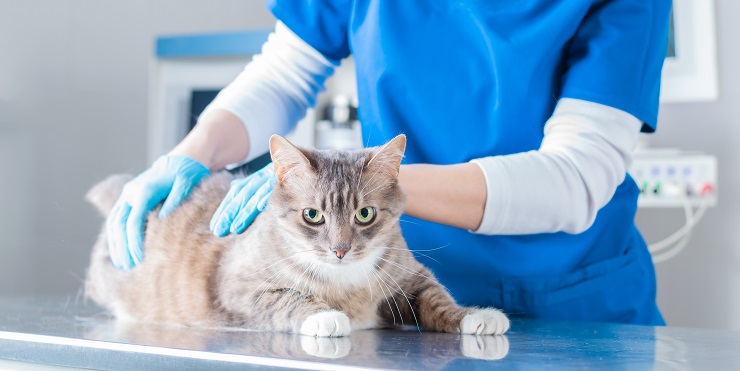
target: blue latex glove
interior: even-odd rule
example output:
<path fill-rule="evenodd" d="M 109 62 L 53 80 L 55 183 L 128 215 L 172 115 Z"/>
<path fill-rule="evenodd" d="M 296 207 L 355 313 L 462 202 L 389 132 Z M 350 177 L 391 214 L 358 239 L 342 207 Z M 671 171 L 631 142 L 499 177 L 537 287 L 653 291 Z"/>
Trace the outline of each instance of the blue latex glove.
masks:
<path fill-rule="evenodd" d="M 193 187 L 210 174 L 210 170 L 199 162 L 182 155 L 163 155 L 154 162 L 151 167 L 126 184 L 121 195 L 107 218 L 106 227 L 110 257 L 112 262 L 117 268 L 128 270 L 139 264 L 143 258 L 143 236 L 147 216 L 152 209 L 161 202 L 166 199 L 159 213 L 160 218 L 165 217 L 180 205 L 183 200 L 187 197 Z"/>
<path fill-rule="evenodd" d="M 240 234 L 251 224 L 259 213 L 264 210 L 276 182 L 273 163 L 269 163 L 262 169 L 244 178 L 232 181 L 230 189 L 211 219 L 210 228 L 214 235 L 221 237 L 228 235 L 229 233 Z"/>

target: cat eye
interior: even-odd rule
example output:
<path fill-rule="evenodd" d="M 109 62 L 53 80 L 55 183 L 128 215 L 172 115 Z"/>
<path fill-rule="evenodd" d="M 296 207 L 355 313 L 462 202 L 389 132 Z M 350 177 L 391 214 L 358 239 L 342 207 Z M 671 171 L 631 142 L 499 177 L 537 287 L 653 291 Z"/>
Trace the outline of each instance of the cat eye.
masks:
<path fill-rule="evenodd" d="M 315 225 L 321 224 L 324 222 L 324 218 L 322 213 L 318 210 L 310 208 L 307 208 L 303 210 L 303 217 L 305 221 L 311 224 L 317 224 Z"/>
<path fill-rule="evenodd" d="M 364 207 L 356 212 L 355 216 L 355 220 L 357 224 L 364 225 L 370 224 L 374 221 L 376 214 L 376 209 L 372 207 Z"/>

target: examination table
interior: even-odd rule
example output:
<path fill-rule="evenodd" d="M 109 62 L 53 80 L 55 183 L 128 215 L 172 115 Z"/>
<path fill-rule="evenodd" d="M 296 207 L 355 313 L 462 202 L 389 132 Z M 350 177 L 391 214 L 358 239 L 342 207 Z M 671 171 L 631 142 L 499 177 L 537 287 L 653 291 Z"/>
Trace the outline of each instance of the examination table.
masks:
<path fill-rule="evenodd" d="M 76 296 L 52 298 L 0 298 L 0 368 L 30 366 L 22 362 L 95 369 L 291 369 L 342 370 L 359 369 L 420 369 L 427 370 L 450 369 L 470 370 L 479 369 L 623 369 L 627 370 L 664 369 L 740 370 L 740 332 L 682 328 L 513 319 L 511 330 L 504 336 L 477 336 L 420 332 L 414 328 L 356 331 L 344 338 L 319 338 L 279 333 L 202 329 L 146 324 L 120 323 L 106 316 L 102 310 Z"/>

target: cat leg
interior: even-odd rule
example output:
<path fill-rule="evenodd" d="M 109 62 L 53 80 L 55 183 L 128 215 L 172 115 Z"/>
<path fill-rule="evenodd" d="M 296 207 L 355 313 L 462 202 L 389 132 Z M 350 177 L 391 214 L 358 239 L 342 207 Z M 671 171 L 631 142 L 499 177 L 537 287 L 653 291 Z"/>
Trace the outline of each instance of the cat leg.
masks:
<path fill-rule="evenodd" d="M 409 291 L 414 293 L 414 299 L 413 306 L 420 325 L 427 330 L 452 333 L 487 335 L 499 335 L 507 331 L 510 325 L 507 316 L 499 310 L 494 308 L 468 308 L 457 305 L 449 293 L 436 281 L 428 270 L 424 269 L 408 283 Z"/>
<path fill-rule="evenodd" d="M 247 301 L 245 311 L 238 311 L 244 314 L 235 320 L 242 326 L 249 328 L 271 331 L 290 332 L 312 336 L 327 337 L 348 336 L 351 331 L 350 320 L 345 313 L 332 309 L 327 303 L 312 295 L 302 293 L 297 290 L 282 288 L 269 289 Z M 241 308 L 245 307 L 243 302 Z"/>

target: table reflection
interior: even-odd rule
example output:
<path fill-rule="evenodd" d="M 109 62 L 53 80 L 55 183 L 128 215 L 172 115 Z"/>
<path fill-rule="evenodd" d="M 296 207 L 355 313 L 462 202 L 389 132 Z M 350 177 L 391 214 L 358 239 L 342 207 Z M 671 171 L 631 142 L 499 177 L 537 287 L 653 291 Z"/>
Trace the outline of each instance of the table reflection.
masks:
<path fill-rule="evenodd" d="M 286 359 L 331 361 L 342 359 L 344 363 L 375 367 L 397 367 L 399 354 L 414 354 L 414 360 L 420 368 L 439 370 L 456 359 L 477 359 L 493 361 L 503 359 L 509 353 L 509 339 L 505 336 L 485 336 L 430 333 L 424 332 L 422 337 L 417 329 L 359 330 L 346 337 L 326 338 L 284 333 L 248 331 L 236 329 L 209 329 L 129 322 L 112 319 L 100 322 L 83 335 L 86 339 L 110 342 L 145 345 L 169 348 Z"/>

